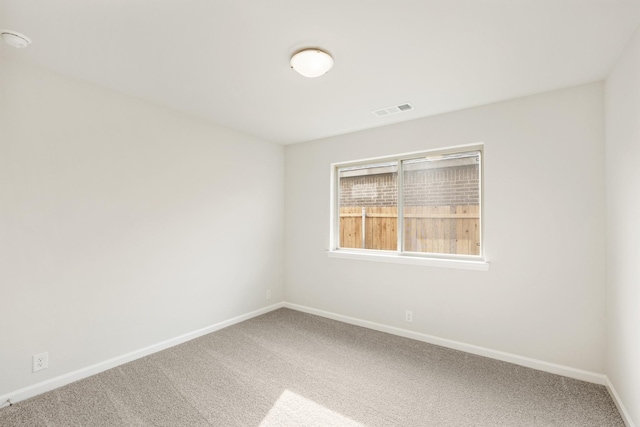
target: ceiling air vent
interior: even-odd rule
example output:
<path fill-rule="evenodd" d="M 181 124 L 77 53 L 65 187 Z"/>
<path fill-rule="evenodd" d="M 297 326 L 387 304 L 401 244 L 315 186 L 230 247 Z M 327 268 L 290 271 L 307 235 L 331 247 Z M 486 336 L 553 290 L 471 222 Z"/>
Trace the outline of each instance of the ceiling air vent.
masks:
<path fill-rule="evenodd" d="M 412 104 L 408 103 L 392 106 L 372 111 L 376 116 L 380 117 L 413 110 L 416 108 Z"/>

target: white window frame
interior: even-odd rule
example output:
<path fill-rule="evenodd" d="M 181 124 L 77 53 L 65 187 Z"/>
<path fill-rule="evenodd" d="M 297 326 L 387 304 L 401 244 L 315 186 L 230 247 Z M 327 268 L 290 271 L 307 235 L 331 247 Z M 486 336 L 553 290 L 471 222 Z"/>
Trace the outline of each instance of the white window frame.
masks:
<path fill-rule="evenodd" d="M 396 263 L 484 271 L 488 270 L 489 264 L 485 258 L 484 229 L 484 190 L 483 186 L 484 144 L 479 143 L 408 153 L 331 164 L 330 240 L 329 257 L 346 259 Z M 480 154 L 479 187 L 480 241 L 480 255 L 466 255 L 408 252 L 403 251 L 404 240 L 403 189 L 403 161 L 423 157 L 434 157 L 466 152 L 479 150 Z M 393 161 L 397 162 L 398 202 L 397 251 L 353 248 L 340 248 L 339 228 L 340 218 L 338 213 L 340 196 L 338 171 L 341 168 Z"/>

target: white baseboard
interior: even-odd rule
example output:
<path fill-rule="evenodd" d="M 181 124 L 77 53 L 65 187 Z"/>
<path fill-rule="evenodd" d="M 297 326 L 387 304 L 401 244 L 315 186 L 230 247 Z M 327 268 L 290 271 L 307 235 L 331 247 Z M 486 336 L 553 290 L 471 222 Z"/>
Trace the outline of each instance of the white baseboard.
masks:
<path fill-rule="evenodd" d="M 249 319 L 283 307 L 284 303 L 280 302 L 200 329 L 123 355 L 50 379 L 35 384 L 0 396 L 0 407 L 6 406 L 8 401 L 12 404 L 63 386 L 146 356 L 177 345 L 216 331 Z"/>
<path fill-rule="evenodd" d="M 608 376 L 605 377 L 606 381 L 606 386 L 610 395 L 623 419 L 625 423 L 626 427 L 635 427 L 635 425 L 631 418 L 630 414 L 629 414 L 624 405 Z"/>
<path fill-rule="evenodd" d="M 299 311 L 324 317 L 350 324 L 396 335 L 469 353 L 499 360 L 542 371 L 602 385 L 606 385 L 606 376 L 601 374 L 552 363 L 491 349 L 421 333 L 364 320 L 316 309 L 296 304 L 285 302 L 284 307 Z"/>

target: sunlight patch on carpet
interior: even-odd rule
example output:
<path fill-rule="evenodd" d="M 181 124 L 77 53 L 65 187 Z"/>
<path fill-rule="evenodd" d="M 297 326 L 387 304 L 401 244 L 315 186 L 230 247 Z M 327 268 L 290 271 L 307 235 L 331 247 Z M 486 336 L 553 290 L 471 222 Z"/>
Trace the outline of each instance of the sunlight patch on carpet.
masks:
<path fill-rule="evenodd" d="M 275 427 L 294 426 L 317 427 L 344 426 L 364 427 L 364 425 L 353 420 L 289 390 L 285 390 L 280 396 L 261 423 L 259 427 Z"/>

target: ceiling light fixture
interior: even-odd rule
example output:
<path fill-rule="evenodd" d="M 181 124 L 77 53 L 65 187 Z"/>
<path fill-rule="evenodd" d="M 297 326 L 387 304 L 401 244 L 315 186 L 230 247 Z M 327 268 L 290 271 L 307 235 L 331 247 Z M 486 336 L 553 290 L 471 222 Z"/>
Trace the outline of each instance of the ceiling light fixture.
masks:
<path fill-rule="evenodd" d="M 20 33 L 10 30 L 0 30 L 0 35 L 5 42 L 9 45 L 16 48 L 24 48 L 31 44 L 31 40 L 26 36 Z"/>
<path fill-rule="evenodd" d="M 319 77 L 329 71 L 333 66 L 334 62 L 332 57 L 326 52 L 322 50 L 314 48 L 308 48 L 300 51 L 293 55 L 290 61 L 290 66 L 300 74 L 306 77 L 311 78 Z"/>

